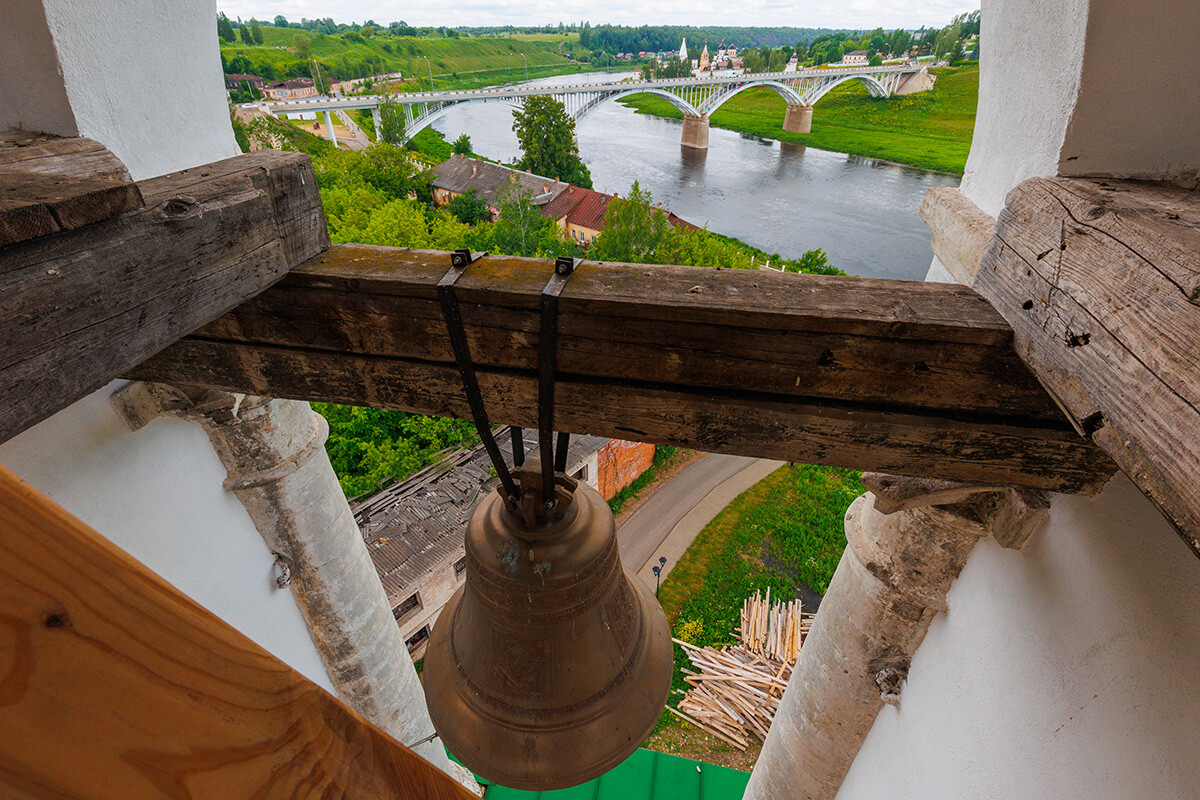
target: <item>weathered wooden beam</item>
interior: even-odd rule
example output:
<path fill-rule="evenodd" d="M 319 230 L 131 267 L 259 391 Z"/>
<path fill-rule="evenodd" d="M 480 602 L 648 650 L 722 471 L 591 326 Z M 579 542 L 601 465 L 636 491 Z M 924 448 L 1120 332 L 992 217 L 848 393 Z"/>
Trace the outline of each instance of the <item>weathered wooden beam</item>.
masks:
<path fill-rule="evenodd" d="M 180 592 L 4 468 L 0 467 L 0 634 L 0 794 L 13 800 L 56 798 L 260 797 L 265 798 L 335 797 L 464 800 L 473 797 L 451 779 Z"/>
<path fill-rule="evenodd" d="M 921 216 L 932 232 L 932 248 L 938 259 L 959 283 L 968 286 L 973 284 L 995 229 L 996 220 L 981 210 L 956 187 L 933 187 L 926 191 L 920 211 Z"/>
<path fill-rule="evenodd" d="M 94 224 L 0 249 L 0 442 L 12 436 L 108 382 L 173 341 L 212 320 L 271 285 L 293 267 L 328 247 L 328 237 L 310 160 L 302 154 L 262 151 L 138 183 L 147 206 Z"/>
<path fill-rule="evenodd" d="M 1200 334 L 1200 194 L 1168 185 L 1127 181 L 1071 179 L 1032 179 L 1011 190 L 975 286 L 1013 326 L 1015 350 L 1062 406 L 1080 432 L 1102 447 L 1173 523 L 1190 547 L 1200 555 Z"/>
<path fill-rule="evenodd" d="M 0 133 L 0 247 L 103 220 L 142 206 L 142 198 L 124 166 L 113 154 L 97 142 L 83 138 L 66 138 L 15 130 Z"/>
<path fill-rule="evenodd" d="M 1070 491 L 1093 488 L 1115 469 L 1103 454 L 1072 431 L 1052 401 L 1012 354 L 1009 327 L 971 290 L 949 285 L 697 268 L 585 263 L 572 276 L 560 300 L 556 425 L 564 430 L 806 462 Z M 449 254 L 360 246 L 336 246 L 269 290 L 127 374 L 146 380 L 205 385 L 262 395 L 374 406 L 461 417 L 469 414 L 436 296 L 436 284 L 448 268 Z M 540 294 L 553 266 L 544 260 L 488 257 L 472 265 L 457 284 L 467 337 L 492 422 L 536 425 L 536 368 Z"/>

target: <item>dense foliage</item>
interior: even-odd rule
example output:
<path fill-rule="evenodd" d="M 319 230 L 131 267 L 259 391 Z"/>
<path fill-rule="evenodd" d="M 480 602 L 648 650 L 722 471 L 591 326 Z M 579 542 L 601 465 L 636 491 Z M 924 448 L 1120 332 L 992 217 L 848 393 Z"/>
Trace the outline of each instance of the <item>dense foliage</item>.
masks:
<path fill-rule="evenodd" d="M 448 447 L 473 444 L 477 439 L 474 424 L 468 421 L 368 408 L 344 406 L 317 403 L 312 406 L 329 422 L 329 435 L 326 446 L 333 468 L 346 495 L 352 497 L 373 491 L 389 481 L 408 475 L 429 463 L 432 456 Z"/>

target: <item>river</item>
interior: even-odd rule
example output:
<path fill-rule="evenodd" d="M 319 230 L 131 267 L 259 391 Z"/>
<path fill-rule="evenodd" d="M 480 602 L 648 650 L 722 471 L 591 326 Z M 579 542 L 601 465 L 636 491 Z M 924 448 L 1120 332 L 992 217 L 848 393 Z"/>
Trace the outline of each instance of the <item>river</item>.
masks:
<path fill-rule="evenodd" d="M 834 266 L 859 276 L 923 280 L 931 260 L 931 234 L 917 214 L 926 188 L 958 185 L 957 177 L 856 156 L 791 145 L 712 127 L 707 152 L 681 148 L 682 122 L 638 114 L 614 101 L 605 104 L 577 123 L 578 148 L 598 191 L 625 194 L 635 180 L 659 203 L 690 222 L 739 239 L 765 251 L 793 258 L 810 249 L 823 248 Z M 450 140 L 467 132 L 477 153 L 506 162 L 521 155 L 511 123 L 511 107 L 503 103 L 474 103 L 451 110 L 433 125 Z M 621 79 L 614 73 L 583 73 L 529 81 L 533 86 Z M 814 125 L 820 125 L 820 103 L 815 108 Z"/>

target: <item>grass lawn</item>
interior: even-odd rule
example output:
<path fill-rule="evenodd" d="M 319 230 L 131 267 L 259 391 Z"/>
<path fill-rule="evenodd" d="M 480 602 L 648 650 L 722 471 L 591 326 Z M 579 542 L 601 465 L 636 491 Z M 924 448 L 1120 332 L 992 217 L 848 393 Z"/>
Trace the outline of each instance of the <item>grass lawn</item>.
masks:
<path fill-rule="evenodd" d="M 820 595 L 826 591 L 846 545 L 843 518 L 851 501 L 865 491 L 856 472 L 830 467 L 784 465 L 736 498 L 702 530 L 660 587 L 659 599 L 675 636 L 699 645 L 719 645 L 731 642 L 744 598 L 769 587 L 773 598 L 790 599 L 805 586 Z M 757 747 L 739 761 L 732 748 L 701 732 L 688 732 L 687 724 L 665 711 L 647 747 L 744 769 L 751 767 Z M 688 687 L 680 670 L 691 665 L 681 648 L 675 645 L 675 673 L 669 704 L 676 706 Z"/>
<path fill-rule="evenodd" d="M 914 166 L 959 174 L 963 172 L 973 133 L 978 91 L 978 64 L 932 69 L 939 78 L 933 91 L 882 99 L 872 98 L 862 84 L 854 80 L 837 87 L 815 104 L 812 133 L 798 134 L 782 130 L 786 102 L 766 86 L 746 90 L 721 107 L 709 121 L 715 126 L 792 143 L 898 162 Z M 664 99 L 644 95 L 628 97 L 619 101 L 641 113 L 681 119 L 682 114 Z"/>

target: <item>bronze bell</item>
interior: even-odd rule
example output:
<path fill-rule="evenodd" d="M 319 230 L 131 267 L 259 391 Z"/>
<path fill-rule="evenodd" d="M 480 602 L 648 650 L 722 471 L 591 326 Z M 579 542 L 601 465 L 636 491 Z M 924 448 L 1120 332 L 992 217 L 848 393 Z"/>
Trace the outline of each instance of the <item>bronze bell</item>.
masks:
<path fill-rule="evenodd" d="M 465 582 L 439 615 L 426 650 L 424 673 L 425 692 L 433 723 L 447 748 L 471 770 L 490 781 L 516 789 L 545 790 L 570 787 L 601 775 L 627 758 L 649 735 L 665 704 L 672 674 L 672 647 L 666 618 L 651 593 L 625 573 L 619 559 L 614 520 L 608 505 L 596 491 L 558 473 L 557 508 L 539 523 L 529 511 L 531 500 L 540 504 L 540 473 L 536 460 L 514 471 L 523 496 L 508 505 L 501 491 L 492 492 L 476 509 L 467 528 Z"/>

